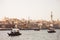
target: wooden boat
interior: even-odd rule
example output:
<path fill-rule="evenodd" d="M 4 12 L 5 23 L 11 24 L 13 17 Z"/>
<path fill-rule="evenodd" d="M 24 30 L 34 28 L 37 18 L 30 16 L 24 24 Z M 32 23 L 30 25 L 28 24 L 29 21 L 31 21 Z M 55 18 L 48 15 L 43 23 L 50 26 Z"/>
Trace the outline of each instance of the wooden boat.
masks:
<path fill-rule="evenodd" d="M 55 28 L 50 28 L 48 31 L 48 33 L 55 33 L 57 32 L 53 29 Z"/>
<path fill-rule="evenodd" d="M 51 24 L 49 30 L 48 28 L 48 33 L 55 33 L 56 32 L 54 28 L 53 29 L 53 24 Z"/>
<path fill-rule="evenodd" d="M 21 32 L 20 34 L 19 29 L 12 29 L 10 33 L 7 34 L 10 36 L 17 36 L 21 35 Z"/>

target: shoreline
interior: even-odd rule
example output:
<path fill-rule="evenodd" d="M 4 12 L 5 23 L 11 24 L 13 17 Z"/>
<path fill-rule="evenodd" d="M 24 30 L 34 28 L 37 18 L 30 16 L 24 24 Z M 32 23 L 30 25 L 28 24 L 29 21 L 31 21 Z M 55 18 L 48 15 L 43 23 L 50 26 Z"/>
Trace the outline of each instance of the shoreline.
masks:
<path fill-rule="evenodd" d="M 46 29 L 19 29 L 22 30 L 48 30 Z M 0 28 L 0 30 L 12 30 L 12 28 Z M 57 28 L 56 27 L 56 29 L 57 29 Z M 58 29 L 59 29 L 59 28 L 58 27 Z"/>

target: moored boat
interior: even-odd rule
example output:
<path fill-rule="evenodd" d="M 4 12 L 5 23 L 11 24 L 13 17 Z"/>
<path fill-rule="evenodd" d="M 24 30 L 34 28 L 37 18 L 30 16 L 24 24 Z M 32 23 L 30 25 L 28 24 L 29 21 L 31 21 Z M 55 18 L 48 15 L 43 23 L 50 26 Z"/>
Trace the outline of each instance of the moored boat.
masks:
<path fill-rule="evenodd" d="M 40 31 L 40 29 L 34 29 L 34 31 Z"/>

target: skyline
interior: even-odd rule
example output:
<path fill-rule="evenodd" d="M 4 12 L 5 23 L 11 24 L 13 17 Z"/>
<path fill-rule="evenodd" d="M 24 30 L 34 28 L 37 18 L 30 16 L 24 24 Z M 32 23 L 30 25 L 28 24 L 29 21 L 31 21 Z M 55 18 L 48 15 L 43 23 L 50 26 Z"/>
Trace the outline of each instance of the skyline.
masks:
<path fill-rule="evenodd" d="M 32 19 L 35 19 L 33 20 L 41 19 L 46 20 L 50 20 L 51 10 L 53 13 L 52 12 L 53 16 L 53 19 L 56 19 L 54 20 L 59 19 L 60 19 L 60 14 L 59 16 L 60 10 L 59 12 L 60 8 L 60 0 L 0 0 L 0 19 L 4 17 L 15 18 L 19 18 L 17 19 L 23 18 L 28 19 L 29 16 L 31 20 Z"/>

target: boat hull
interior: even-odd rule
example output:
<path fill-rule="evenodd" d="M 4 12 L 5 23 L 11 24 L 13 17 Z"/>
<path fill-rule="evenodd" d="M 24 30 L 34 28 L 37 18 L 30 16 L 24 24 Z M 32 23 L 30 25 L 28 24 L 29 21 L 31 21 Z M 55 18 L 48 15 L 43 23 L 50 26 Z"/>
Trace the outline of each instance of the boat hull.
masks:
<path fill-rule="evenodd" d="M 21 35 L 21 33 L 8 33 L 9 36 L 17 36 Z"/>
<path fill-rule="evenodd" d="M 34 31 L 40 31 L 40 29 L 34 29 Z"/>
<path fill-rule="evenodd" d="M 56 31 L 48 31 L 48 33 L 56 33 Z"/>

